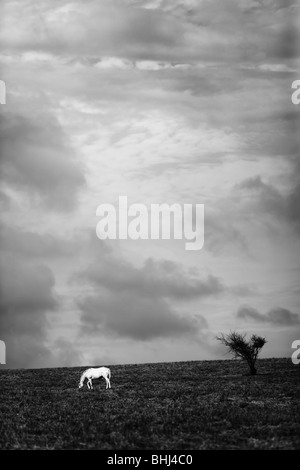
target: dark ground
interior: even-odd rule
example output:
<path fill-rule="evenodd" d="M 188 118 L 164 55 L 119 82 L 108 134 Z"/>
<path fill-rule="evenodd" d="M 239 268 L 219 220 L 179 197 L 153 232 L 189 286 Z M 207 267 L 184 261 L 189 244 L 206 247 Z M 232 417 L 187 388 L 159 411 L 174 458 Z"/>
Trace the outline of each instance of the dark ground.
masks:
<path fill-rule="evenodd" d="M 237 360 L 215 361 L 205 361 L 111 366 L 111 390 L 106 390 L 104 378 L 93 381 L 94 389 L 90 391 L 85 387 L 79 390 L 78 384 L 81 373 L 85 368 L 67 368 L 24 370 L 0 370 L 0 449 L 90 449 L 141 450 L 240 449 L 300 449 L 300 366 L 294 365 L 290 359 L 262 359 L 257 362 L 258 374 L 254 377 L 247 376 L 247 365 Z"/>

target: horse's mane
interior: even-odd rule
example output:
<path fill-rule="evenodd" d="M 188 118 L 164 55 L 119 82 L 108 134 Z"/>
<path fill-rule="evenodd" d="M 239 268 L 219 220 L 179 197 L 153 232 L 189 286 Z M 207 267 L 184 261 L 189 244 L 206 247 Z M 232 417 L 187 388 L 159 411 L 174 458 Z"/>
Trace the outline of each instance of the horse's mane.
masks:
<path fill-rule="evenodd" d="M 88 370 L 89 369 L 85 369 L 81 375 L 80 380 L 80 382 L 83 378 L 85 374 Z"/>

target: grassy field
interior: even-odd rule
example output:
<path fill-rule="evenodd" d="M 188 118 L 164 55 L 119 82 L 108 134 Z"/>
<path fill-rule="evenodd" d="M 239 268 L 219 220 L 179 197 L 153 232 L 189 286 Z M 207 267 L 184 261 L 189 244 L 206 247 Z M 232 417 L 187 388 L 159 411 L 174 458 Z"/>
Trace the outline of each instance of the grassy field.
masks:
<path fill-rule="evenodd" d="M 258 361 L 258 376 L 248 377 L 245 363 L 233 360 L 219 361 L 205 361 L 111 366 L 111 389 L 106 391 L 104 378 L 93 382 L 94 390 L 78 389 L 79 376 L 85 368 L 69 368 L 22 370 L 0 370 L 0 449 L 90 449 L 141 450 L 242 449 L 300 449 L 300 367 L 292 364 L 291 359 L 266 359 Z"/>

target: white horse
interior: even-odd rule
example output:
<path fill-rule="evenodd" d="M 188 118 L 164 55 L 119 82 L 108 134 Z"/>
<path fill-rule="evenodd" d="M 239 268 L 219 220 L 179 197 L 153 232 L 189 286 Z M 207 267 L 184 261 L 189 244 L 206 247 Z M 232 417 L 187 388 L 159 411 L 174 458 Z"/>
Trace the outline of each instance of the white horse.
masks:
<path fill-rule="evenodd" d="M 90 368 L 84 371 L 81 376 L 79 386 L 79 388 L 82 388 L 84 384 L 84 380 L 87 379 L 87 385 L 89 389 L 93 389 L 92 383 L 92 379 L 96 379 L 102 377 L 105 379 L 106 383 L 106 389 L 111 387 L 110 383 L 111 373 L 110 369 L 106 367 L 100 367 L 98 368 Z"/>

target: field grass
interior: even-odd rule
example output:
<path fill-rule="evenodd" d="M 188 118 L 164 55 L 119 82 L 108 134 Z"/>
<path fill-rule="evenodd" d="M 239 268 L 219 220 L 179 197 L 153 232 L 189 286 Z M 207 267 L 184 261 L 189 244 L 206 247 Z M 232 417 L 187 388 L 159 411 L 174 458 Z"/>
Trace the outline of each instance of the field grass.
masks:
<path fill-rule="evenodd" d="M 142 450 L 241 449 L 300 449 L 300 366 L 293 365 L 290 359 L 260 359 L 258 363 L 258 376 L 248 377 L 246 364 L 236 360 L 216 361 L 206 361 L 110 366 L 112 374 L 110 390 L 106 390 L 104 378 L 94 381 L 94 390 L 78 389 L 79 376 L 85 368 L 67 368 L 24 370 L 0 370 L 0 449 L 77 449 Z"/>

